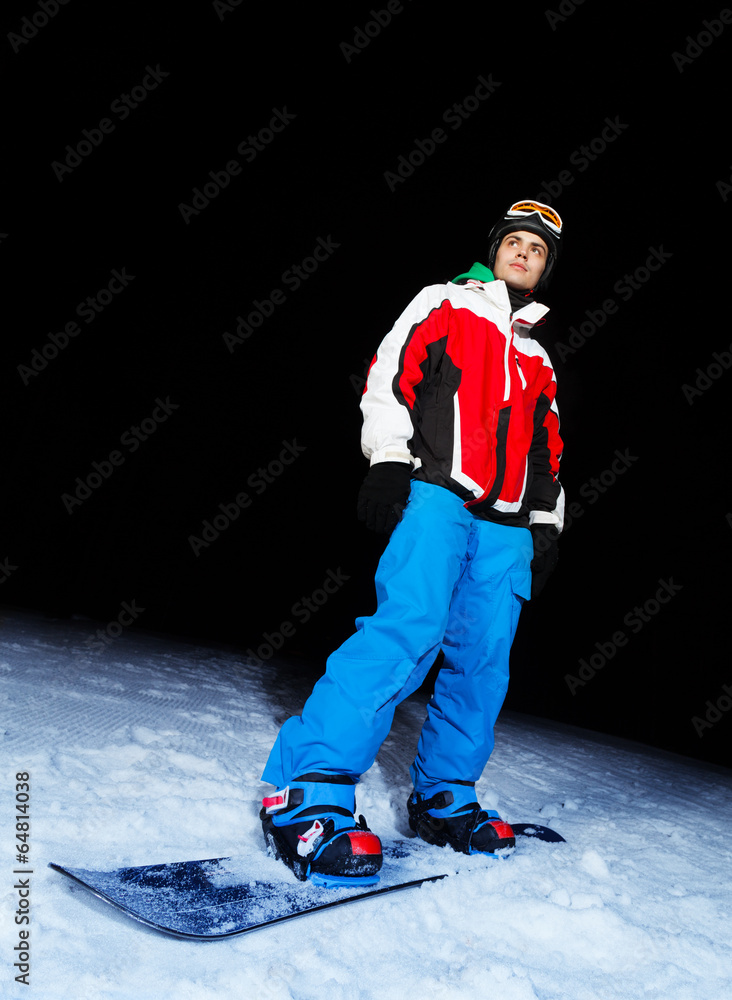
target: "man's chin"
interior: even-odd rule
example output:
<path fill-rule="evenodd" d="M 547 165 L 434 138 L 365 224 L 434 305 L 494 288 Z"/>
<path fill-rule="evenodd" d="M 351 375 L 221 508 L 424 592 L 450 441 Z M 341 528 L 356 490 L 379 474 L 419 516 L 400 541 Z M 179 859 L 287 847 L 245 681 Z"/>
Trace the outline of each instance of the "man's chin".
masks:
<path fill-rule="evenodd" d="M 507 286 L 514 291 L 518 292 L 525 291 L 529 291 L 532 286 L 530 284 L 524 277 L 517 278 L 512 275 L 502 276 L 496 274 L 494 277 L 504 281 Z"/>

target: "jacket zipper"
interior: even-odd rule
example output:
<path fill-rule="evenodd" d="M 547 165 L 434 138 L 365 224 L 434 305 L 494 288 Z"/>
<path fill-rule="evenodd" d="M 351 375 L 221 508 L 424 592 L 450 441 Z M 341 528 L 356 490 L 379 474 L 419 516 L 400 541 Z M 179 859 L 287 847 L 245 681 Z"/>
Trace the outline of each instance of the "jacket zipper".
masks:
<path fill-rule="evenodd" d="M 511 380 L 509 362 L 510 352 L 510 348 L 512 340 L 512 332 L 510 332 L 506 337 L 506 345 L 504 355 L 504 366 L 505 384 L 503 401 L 506 402 L 510 397 Z"/>
<path fill-rule="evenodd" d="M 516 355 L 515 360 L 522 386 L 524 390 L 527 388 L 527 383 L 525 378 L 523 374 L 522 367 L 518 355 Z"/>

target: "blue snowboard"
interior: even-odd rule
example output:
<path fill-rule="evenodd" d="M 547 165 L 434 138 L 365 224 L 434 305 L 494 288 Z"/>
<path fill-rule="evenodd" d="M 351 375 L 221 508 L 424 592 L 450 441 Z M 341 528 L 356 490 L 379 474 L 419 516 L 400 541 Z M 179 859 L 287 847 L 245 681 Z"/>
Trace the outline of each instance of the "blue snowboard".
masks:
<path fill-rule="evenodd" d="M 442 879 L 446 874 L 436 874 L 441 860 L 446 862 L 445 849 L 431 847 L 416 839 L 383 843 L 384 861 L 377 885 L 329 888 L 318 887 L 309 882 L 300 882 L 280 863 L 254 855 L 123 868 L 108 872 L 64 867 L 53 862 L 49 866 L 146 926 L 179 938 L 199 940 L 217 940 L 274 924 L 296 916 Z M 511 824 L 517 837 L 531 837 L 552 842 L 563 842 L 563 837 L 545 827 L 528 824 Z M 470 858 L 450 851 L 447 855 L 454 866 L 461 859 L 468 865 Z"/>

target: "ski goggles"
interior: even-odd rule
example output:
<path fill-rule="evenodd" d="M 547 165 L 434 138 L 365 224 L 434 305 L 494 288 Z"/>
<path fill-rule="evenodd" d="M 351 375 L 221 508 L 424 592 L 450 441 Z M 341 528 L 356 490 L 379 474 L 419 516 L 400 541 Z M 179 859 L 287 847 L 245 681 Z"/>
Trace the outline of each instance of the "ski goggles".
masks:
<path fill-rule="evenodd" d="M 534 213 L 539 213 L 548 229 L 557 236 L 561 236 L 562 228 L 563 224 L 561 218 L 557 212 L 548 206 L 538 202 L 532 201 L 524 201 L 513 204 L 506 214 L 506 218 L 522 218 Z"/>

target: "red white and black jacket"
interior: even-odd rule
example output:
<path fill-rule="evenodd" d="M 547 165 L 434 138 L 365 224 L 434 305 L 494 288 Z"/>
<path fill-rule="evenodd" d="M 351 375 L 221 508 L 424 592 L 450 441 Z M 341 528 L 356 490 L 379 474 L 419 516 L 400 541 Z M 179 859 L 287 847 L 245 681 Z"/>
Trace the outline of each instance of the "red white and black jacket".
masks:
<path fill-rule="evenodd" d="M 447 488 L 459 496 L 472 513 L 489 520 L 522 527 L 540 521 L 563 525 L 564 492 L 557 478 L 562 449 L 555 396 L 556 378 L 546 350 L 530 336 L 532 328 L 549 310 L 535 301 L 512 314 L 506 283 L 471 280 L 466 284 L 446 283 L 425 287 L 411 302 L 381 344 L 369 370 L 361 405 L 363 415 L 362 450 L 372 464 L 388 461 L 411 462 L 414 478 Z"/>

